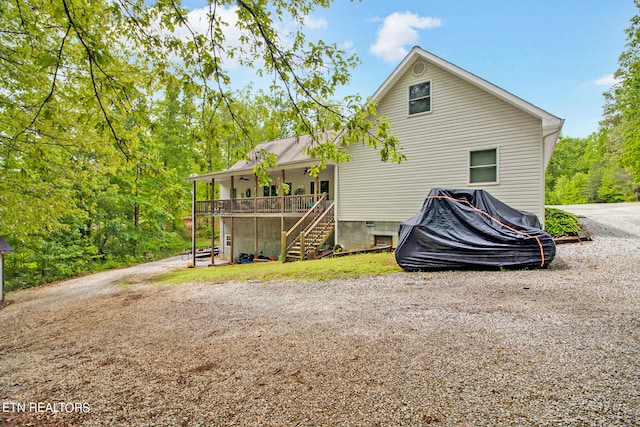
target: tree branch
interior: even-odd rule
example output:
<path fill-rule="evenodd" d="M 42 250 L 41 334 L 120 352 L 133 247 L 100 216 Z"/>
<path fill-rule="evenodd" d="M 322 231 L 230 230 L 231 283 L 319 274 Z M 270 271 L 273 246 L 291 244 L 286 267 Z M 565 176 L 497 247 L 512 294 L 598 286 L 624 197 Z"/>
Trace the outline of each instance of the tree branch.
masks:
<path fill-rule="evenodd" d="M 67 18 L 76 35 L 83 46 L 87 55 L 91 81 L 94 94 L 104 118 L 118 148 L 128 161 L 132 159 L 126 147 L 126 143 L 119 137 L 111 119 L 110 118 L 102 101 L 97 85 L 94 69 L 95 58 L 94 58 L 93 53 L 87 44 L 72 16 L 66 0 L 62 0 Z M 99 70 L 108 78 L 108 74 L 97 64 L 96 65 Z"/>

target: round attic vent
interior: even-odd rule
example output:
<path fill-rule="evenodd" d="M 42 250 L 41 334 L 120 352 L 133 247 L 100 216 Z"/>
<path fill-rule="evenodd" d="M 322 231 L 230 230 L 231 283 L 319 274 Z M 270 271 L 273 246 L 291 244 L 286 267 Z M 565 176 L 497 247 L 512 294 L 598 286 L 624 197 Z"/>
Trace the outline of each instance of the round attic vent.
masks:
<path fill-rule="evenodd" d="M 415 76 L 419 76 L 423 74 L 426 70 L 426 64 L 423 62 L 418 62 L 414 64 L 412 68 L 412 74 Z"/>

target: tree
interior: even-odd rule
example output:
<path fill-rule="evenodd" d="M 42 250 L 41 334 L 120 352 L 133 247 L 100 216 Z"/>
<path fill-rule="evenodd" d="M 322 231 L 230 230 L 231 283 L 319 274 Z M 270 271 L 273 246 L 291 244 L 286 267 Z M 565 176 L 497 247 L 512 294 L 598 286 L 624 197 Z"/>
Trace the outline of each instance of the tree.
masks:
<path fill-rule="evenodd" d="M 605 110 L 605 118 L 602 125 L 607 128 L 612 130 L 612 136 L 620 139 L 621 151 L 620 161 L 621 165 L 627 168 L 636 184 L 640 184 L 640 0 L 633 0 L 638 12 L 631 20 L 631 26 L 626 30 L 627 38 L 626 50 L 619 56 L 619 68 L 614 75 L 619 83 L 612 88 L 605 96 L 607 103 Z"/>
<path fill-rule="evenodd" d="M 135 84 L 138 74 L 135 63 L 130 62 L 123 42 L 111 26 L 108 2 L 85 3 L 79 1 L 17 0 L 0 3 L 0 142 L 0 234 L 7 234 L 14 239 L 23 240 L 35 233 L 45 234 L 50 231 L 67 228 L 62 219 L 70 213 L 80 213 L 73 197 L 75 183 L 91 181 L 93 177 L 110 171 L 117 150 L 128 158 L 134 148 L 127 143 L 127 132 L 121 127 L 123 113 L 134 117 L 136 110 L 131 101 L 140 96 Z"/>
<path fill-rule="evenodd" d="M 206 16 L 207 30 L 199 34 L 179 0 L 8 0 L 0 4 L 0 124 L 0 217 L 0 233 L 24 238 L 45 222 L 51 230 L 65 228 L 61 218 L 75 205 L 64 202 L 70 198 L 69 186 L 57 178 L 66 175 L 67 183 L 81 182 L 86 169 L 98 169 L 98 173 L 107 173 L 119 164 L 116 155 L 135 164 L 139 153 L 140 135 L 149 135 L 151 119 L 145 105 L 167 86 L 167 80 L 176 79 L 196 100 L 200 128 L 193 133 L 207 138 L 211 136 L 209 125 L 219 123 L 218 117 L 229 117 L 250 148 L 256 144 L 237 101 L 225 63 L 231 61 L 253 68 L 259 76 L 270 76 L 281 107 L 282 117 L 294 133 L 319 135 L 318 131 L 334 130 L 334 138 L 318 139 L 312 153 L 319 158 L 319 169 L 329 160 L 345 160 L 345 154 L 338 144 L 363 141 L 378 150 L 383 160 L 400 161 L 404 158 L 386 120 L 370 121 L 376 106 L 351 96 L 340 103 L 330 101 L 339 85 L 345 85 L 350 78 L 349 69 L 358 62 L 333 44 L 307 42 L 301 29 L 306 17 L 317 7 L 329 7 L 331 0 L 210 0 Z M 265 163 L 255 170 L 262 182 L 268 179 L 265 169 L 273 159 L 265 159 Z M 232 43 L 227 30 L 232 27 L 240 31 L 238 43 Z M 221 141 L 208 141 L 211 153 Z M 285 23 L 292 22 L 294 30 L 284 33 Z M 11 212 L 27 212 L 19 217 Z M 85 162 L 76 165 L 77 157 Z M 50 197 L 43 202 L 43 193 Z"/>
<path fill-rule="evenodd" d="M 598 132 L 594 132 L 586 138 L 579 138 L 561 137 L 557 144 L 547 169 L 546 178 L 546 202 L 550 204 L 570 204 L 600 202 L 616 202 L 633 200 L 634 195 L 633 191 L 632 178 L 626 169 L 620 166 L 621 148 L 620 140 L 611 129 L 601 128 Z"/>
<path fill-rule="evenodd" d="M 361 140 L 378 150 L 382 160 L 401 161 L 404 157 L 385 119 L 371 122 L 376 106 L 353 96 L 337 102 L 332 99 L 338 86 L 346 84 L 357 59 L 332 44 L 307 42 L 301 29 L 307 16 L 317 7 L 329 7 L 331 0 L 211 0 L 204 18 L 206 30 L 198 30 L 179 0 L 9 0 L 0 3 L 0 230 L 19 249 L 16 258 L 25 268 L 24 284 L 75 273 L 94 260 L 126 259 L 150 248 L 171 244 L 191 191 L 185 180 L 188 175 L 228 167 L 262 141 L 297 134 L 325 135 L 332 130 L 331 138 L 318 139 L 310 154 L 319 158 L 315 174 L 330 160 L 346 160 L 343 144 Z M 263 92 L 243 91 L 234 88 L 226 65 L 230 62 L 253 68 L 256 74 L 272 80 L 272 86 Z M 275 160 L 267 155 L 255 171 L 263 184 L 269 179 L 265 169 Z M 236 41 L 229 35 L 238 30 Z"/>

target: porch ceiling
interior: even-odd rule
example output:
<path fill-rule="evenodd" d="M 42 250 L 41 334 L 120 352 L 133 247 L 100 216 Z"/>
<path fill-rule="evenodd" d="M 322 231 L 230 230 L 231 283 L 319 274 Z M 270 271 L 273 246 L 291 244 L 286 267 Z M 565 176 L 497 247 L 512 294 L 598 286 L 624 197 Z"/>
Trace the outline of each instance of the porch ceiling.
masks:
<path fill-rule="evenodd" d="M 188 177 L 187 181 L 210 182 L 213 178 L 216 181 L 229 181 L 231 177 L 248 176 L 246 175 L 253 176 L 253 167 L 246 167 L 248 168 L 240 169 L 228 170 L 200 175 Z M 285 164 L 279 164 L 277 168 L 268 170 L 271 173 L 283 170 L 287 171 L 300 170 L 309 167 L 315 166 L 317 162 L 313 160 L 306 160 L 308 161 Z"/>

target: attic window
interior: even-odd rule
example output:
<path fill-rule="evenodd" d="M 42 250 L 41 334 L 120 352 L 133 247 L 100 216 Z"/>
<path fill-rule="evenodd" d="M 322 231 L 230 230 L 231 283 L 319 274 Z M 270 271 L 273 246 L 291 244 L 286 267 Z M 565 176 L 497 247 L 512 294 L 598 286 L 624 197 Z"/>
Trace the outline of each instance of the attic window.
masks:
<path fill-rule="evenodd" d="M 494 183 L 498 183 L 498 165 L 497 161 L 498 157 L 498 149 L 486 149 L 488 150 L 470 151 L 469 164 L 470 164 L 469 175 L 469 184 Z"/>
<path fill-rule="evenodd" d="M 409 86 L 409 115 L 417 114 L 431 111 L 431 81 L 420 83 L 420 84 Z"/>

